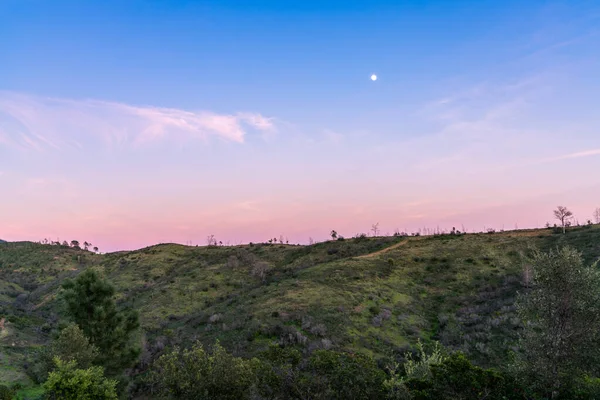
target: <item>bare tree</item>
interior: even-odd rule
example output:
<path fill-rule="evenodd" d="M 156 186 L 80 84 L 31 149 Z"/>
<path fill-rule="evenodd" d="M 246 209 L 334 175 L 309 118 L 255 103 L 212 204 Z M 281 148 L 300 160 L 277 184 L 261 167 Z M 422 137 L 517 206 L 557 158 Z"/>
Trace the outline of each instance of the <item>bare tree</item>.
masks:
<path fill-rule="evenodd" d="M 600 207 L 596 208 L 593 215 L 595 220 L 596 224 L 599 224 L 600 222 Z"/>
<path fill-rule="evenodd" d="M 556 219 L 560 220 L 563 230 L 563 235 L 566 231 L 566 228 L 567 224 L 572 216 L 573 215 L 571 211 L 569 211 L 566 207 L 562 206 L 558 206 L 556 210 L 554 210 L 554 214 Z"/>
<path fill-rule="evenodd" d="M 379 227 L 379 223 L 375 223 L 377 224 L 373 224 L 371 230 L 373 232 L 373 236 L 375 237 L 378 236 L 379 230 L 378 225 Z"/>
<path fill-rule="evenodd" d="M 210 234 L 212 235 L 207 236 L 207 245 L 210 246 L 215 246 L 217 245 L 217 241 L 214 235 Z"/>

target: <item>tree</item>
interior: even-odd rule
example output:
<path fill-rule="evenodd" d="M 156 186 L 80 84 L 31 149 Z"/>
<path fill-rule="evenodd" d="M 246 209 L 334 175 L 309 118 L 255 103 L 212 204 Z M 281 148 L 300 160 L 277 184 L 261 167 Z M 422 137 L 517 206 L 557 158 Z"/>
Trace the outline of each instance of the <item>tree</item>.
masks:
<path fill-rule="evenodd" d="M 50 372 L 54 369 L 55 365 L 54 359 L 57 357 L 66 362 L 75 362 L 77 368 L 85 369 L 91 367 L 98 354 L 98 350 L 94 345 L 90 344 L 89 340 L 84 334 L 82 330 L 75 324 L 68 324 L 60 333 L 58 337 L 51 342 L 50 346 L 43 348 L 39 355 L 39 362 L 35 364 L 34 374 L 38 382 L 42 382 L 46 380 Z"/>
<path fill-rule="evenodd" d="M 210 246 L 215 246 L 217 245 L 217 241 L 214 235 L 210 234 L 212 235 L 207 236 L 207 245 Z"/>
<path fill-rule="evenodd" d="M 375 238 L 378 234 L 379 230 L 378 225 L 379 227 L 379 223 L 375 223 L 377 224 L 373 224 L 371 230 L 373 233 L 373 235 Z"/>
<path fill-rule="evenodd" d="M 93 251 L 96 253 L 98 253 L 99 250 L 98 247 L 94 246 L 96 247 L 93 247 Z"/>
<path fill-rule="evenodd" d="M 71 244 L 71 246 L 75 248 L 79 248 L 79 241 L 75 240 L 72 240 L 70 244 Z"/>
<path fill-rule="evenodd" d="M 93 345 L 97 347 L 99 351 L 97 363 L 105 367 L 108 376 L 117 376 L 125 369 L 131 367 L 137 358 L 140 351 L 138 347 L 132 344 L 132 337 L 139 327 L 138 314 L 132 310 L 117 310 L 114 298 L 115 289 L 109 282 L 101 278 L 96 271 L 89 269 L 82 273 L 74 280 L 67 280 L 63 285 L 63 296 L 69 316 L 81 329 Z"/>
<path fill-rule="evenodd" d="M 533 287 L 529 292 L 519 295 L 517 303 L 518 313 L 524 324 L 520 340 L 521 351 L 515 355 L 515 365 L 518 375 L 548 398 L 556 398 L 560 393 L 564 396 L 578 379 L 598 367 L 600 359 L 600 273 L 595 265 L 585 266 L 580 253 L 568 246 L 546 253 L 535 251 L 530 261 L 533 272 Z"/>
<path fill-rule="evenodd" d="M 335 239 L 336 241 L 338 234 L 335 230 L 334 230 L 332 230 L 330 234 L 330 235 L 334 241 Z"/>
<path fill-rule="evenodd" d="M 594 210 L 594 214 L 593 214 L 596 224 L 599 224 L 600 222 L 600 207 L 599 207 Z"/>
<path fill-rule="evenodd" d="M 554 214 L 556 219 L 558 219 L 561 223 L 563 230 L 563 235 L 566 231 L 566 225 L 572 216 L 573 215 L 571 211 L 569 211 L 566 207 L 562 206 L 558 206 L 556 210 L 554 210 Z"/>
<path fill-rule="evenodd" d="M 109 380 L 105 378 L 102 368 L 97 366 L 86 369 L 77 369 L 76 361 L 64 362 L 59 357 L 55 358 L 56 370 L 50 373 L 48 379 L 44 384 L 47 399 L 52 400 L 118 400 L 116 389 L 117 381 L 113 380 Z"/>
<path fill-rule="evenodd" d="M 84 246 L 84 250 L 86 250 L 87 252 L 88 248 L 92 245 L 86 241 L 84 241 L 83 246 Z"/>
<path fill-rule="evenodd" d="M 191 349 L 182 350 L 175 348 L 172 352 L 161 356 L 153 366 L 150 379 L 156 392 L 160 395 L 169 398 L 186 400 L 193 399 L 250 399 L 257 379 L 255 371 L 259 368 L 260 362 L 256 359 L 246 360 L 232 356 L 217 342 L 214 346 L 211 354 L 204 349 L 201 343 L 197 342 Z"/>

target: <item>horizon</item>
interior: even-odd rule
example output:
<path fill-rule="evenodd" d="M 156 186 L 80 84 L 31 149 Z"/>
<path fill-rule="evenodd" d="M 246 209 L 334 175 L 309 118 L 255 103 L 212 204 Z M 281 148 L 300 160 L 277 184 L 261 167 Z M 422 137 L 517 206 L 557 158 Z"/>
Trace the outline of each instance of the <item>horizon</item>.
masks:
<path fill-rule="evenodd" d="M 413 232 L 396 229 L 394 233 L 378 231 L 376 235 L 373 230 L 377 224 L 373 224 L 371 230 L 357 233 L 351 236 L 346 236 L 336 231 L 336 238 L 331 237 L 331 231 L 328 238 L 315 239 L 310 236 L 305 243 L 295 242 L 289 242 L 288 238 L 282 235 L 277 238 L 270 238 L 263 241 L 251 242 L 238 242 L 222 241 L 212 235 L 207 236 L 204 243 L 196 242 L 189 240 L 184 243 L 172 241 L 160 242 L 137 248 L 116 250 L 105 252 L 98 248 L 93 243 L 75 239 L 71 241 L 67 240 L 46 238 L 34 241 L 8 241 L 0 238 L 0 242 L 9 243 L 31 243 L 51 246 L 66 242 L 68 247 L 73 247 L 73 241 L 77 241 L 77 247 L 89 251 L 99 254 L 109 254 L 121 252 L 134 252 L 157 246 L 168 245 L 178 245 L 186 247 L 233 247 L 253 245 L 271 245 L 307 246 L 332 241 L 351 240 L 363 235 L 368 238 L 402 237 L 406 238 L 415 237 L 441 236 L 457 234 L 462 235 L 496 234 L 553 229 L 560 227 L 560 223 L 553 223 L 547 222 L 545 226 L 539 227 L 519 227 L 517 223 L 513 228 L 503 226 L 499 229 L 484 226 L 482 230 L 469 229 L 463 226 L 459 228 L 453 226 L 451 230 L 442 229 L 438 226 L 434 228 L 422 227 Z M 568 229 L 589 226 L 600 225 L 600 217 L 596 217 L 596 221 L 588 218 L 583 224 L 574 216 L 567 220 Z M 87 242 L 87 247 L 83 246 Z"/>
<path fill-rule="evenodd" d="M 0 182 L 4 204 L 0 211 L 0 239 L 9 241 L 70 240 L 91 241 L 102 253 L 138 249 L 162 243 L 205 244 L 207 235 L 229 243 L 261 242 L 282 235 L 297 244 L 328 239 L 331 229 L 349 238 L 379 223 L 380 232 L 463 229 L 536 229 L 556 222 L 551 212 L 560 204 L 569 208 L 583 225 L 600 205 L 600 181 L 592 172 L 600 170 L 600 120 L 595 106 L 600 100 L 599 4 L 586 0 L 575 5 L 567 1 L 498 2 L 488 1 L 428 1 L 318 2 L 232 1 L 107 1 L 103 4 L 8 0 L 0 3 L 0 34 L 16 39 L 0 43 L 5 59 L 0 65 Z"/>

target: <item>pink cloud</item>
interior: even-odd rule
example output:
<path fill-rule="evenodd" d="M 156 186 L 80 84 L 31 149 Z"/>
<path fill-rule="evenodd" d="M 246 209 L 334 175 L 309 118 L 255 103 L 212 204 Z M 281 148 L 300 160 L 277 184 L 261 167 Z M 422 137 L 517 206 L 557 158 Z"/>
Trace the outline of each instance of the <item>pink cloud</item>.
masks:
<path fill-rule="evenodd" d="M 39 149 L 50 147 L 57 148 L 65 146 L 82 147 L 82 143 L 94 137 L 99 137 L 114 146 L 133 144 L 139 145 L 151 141 L 169 137 L 198 138 L 205 139 L 212 136 L 235 142 L 242 143 L 249 129 L 265 132 L 273 131 L 275 127 L 274 120 L 257 113 L 244 112 L 229 114 L 219 114 L 208 111 L 191 111 L 169 108 L 142 106 L 95 100 L 79 100 L 48 98 L 8 92 L 0 92 L 0 117 L 10 122 L 9 127 L 0 128 L 0 143 L 17 145 L 23 148 Z"/>

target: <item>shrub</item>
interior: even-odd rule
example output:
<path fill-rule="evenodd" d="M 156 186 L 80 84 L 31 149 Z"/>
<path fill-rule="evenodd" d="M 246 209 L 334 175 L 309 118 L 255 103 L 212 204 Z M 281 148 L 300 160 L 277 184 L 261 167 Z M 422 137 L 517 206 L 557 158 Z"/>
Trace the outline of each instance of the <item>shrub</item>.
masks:
<path fill-rule="evenodd" d="M 173 351 L 160 357 L 155 363 L 152 370 L 150 380 L 156 394 L 169 398 L 186 400 L 202 398 L 208 400 L 214 399 L 233 400 L 251 398 L 255 384 L 257 380 L 256 371 L 260 369 L 260 362 L 256 359 L 246 360 L 232 356 L 217 341 L 212 350 L 212 354 L 206 351 L 200 342 L 196 342 L 191 349 L 181 350 L 177 348 Z"/>
<path fill-rule="evenodd" d="M 43 382 L 47 379 L 48 375 L 55 367 L 54 359 L 57 357 L 66 362 L 75 362 L 76 368 L 85 369 L 90 367 L 98 354 L 98 349 L 90 343 L 88 338 L 84 334 L 82 330 L 75 324 L 69 324 L 62 330 L 57 338 L 47 347 L 42 350 L 38 355 L 38 361 L 35 365 L 32 372 L 33 378 L 38 382 Z"/>
<path fill-rule="evenodd" d="M 492 370 L 485 370 L 472 364 L 462 353 L 454 353 L 438 364 L 431 364 L 430 369 L 431 377 L 424 379 L 413 378 L 406 380 L 405 384 L 414 400 L 451 400 L 455 399 L 472 400 L 479 400 L 484 398 L 490 400 L 498 400 L 521 399 L 526 398 L 522 389 L 508 376 Z"/>
<path fill-rule="evenodd" d="M 12 390 L 8 387 L 5 385 L 0 385 L 0 400 L 12 400 L 14 395 L 13 390 Z"/>
<path fill-rule="evenodd" d="M 369 307 L 369 311 L 373 314 L 378 315 L 381 311 L 380 307 L 376 305 L 373 305 Z"/>
<path fill-rule="evenodd" d="M 50 373 L 48 379 L 44 384 L 47 399 L 52 400 L 118 400 L 116 389 L 117 381 L 105 379 L 102 367 L 91 367 L 87 369 L 76 369 L 76 361 L 67 362 L 63 362 L 59 357 L 55 358 L 56 370 Z"/>
<path fill-rule="evenodd" d="M 379 368 L 372 358 L 360 354 L 342 353 L 329 350 L 316 350 L 309 360 L 309 369 L 313 376 L 319 378 L 314 380 L 309 384 L 320 384 L 321 398 L 330 399 L 345 399 L 354 400 L 363 399 L 367 400 L 383 398 L 383 382 L 386 374 Z"/>
<path fill-rule="evenodd" d="M 423 379 L 431 377 L 431 366 L 434 365 L 439 364 L 444 361 L 447 357 L 443 354 L 443 350 L 439 343 L 440 342 L 435 342 L 430 355 L 426 353 L 423 343 L 419 340 L 417 342 L 417 348 L 419 355 L 419 360 L 414 360 L 412 353 L 406 353 L 406 362 L 404 365 L 407 379 Z"/>

